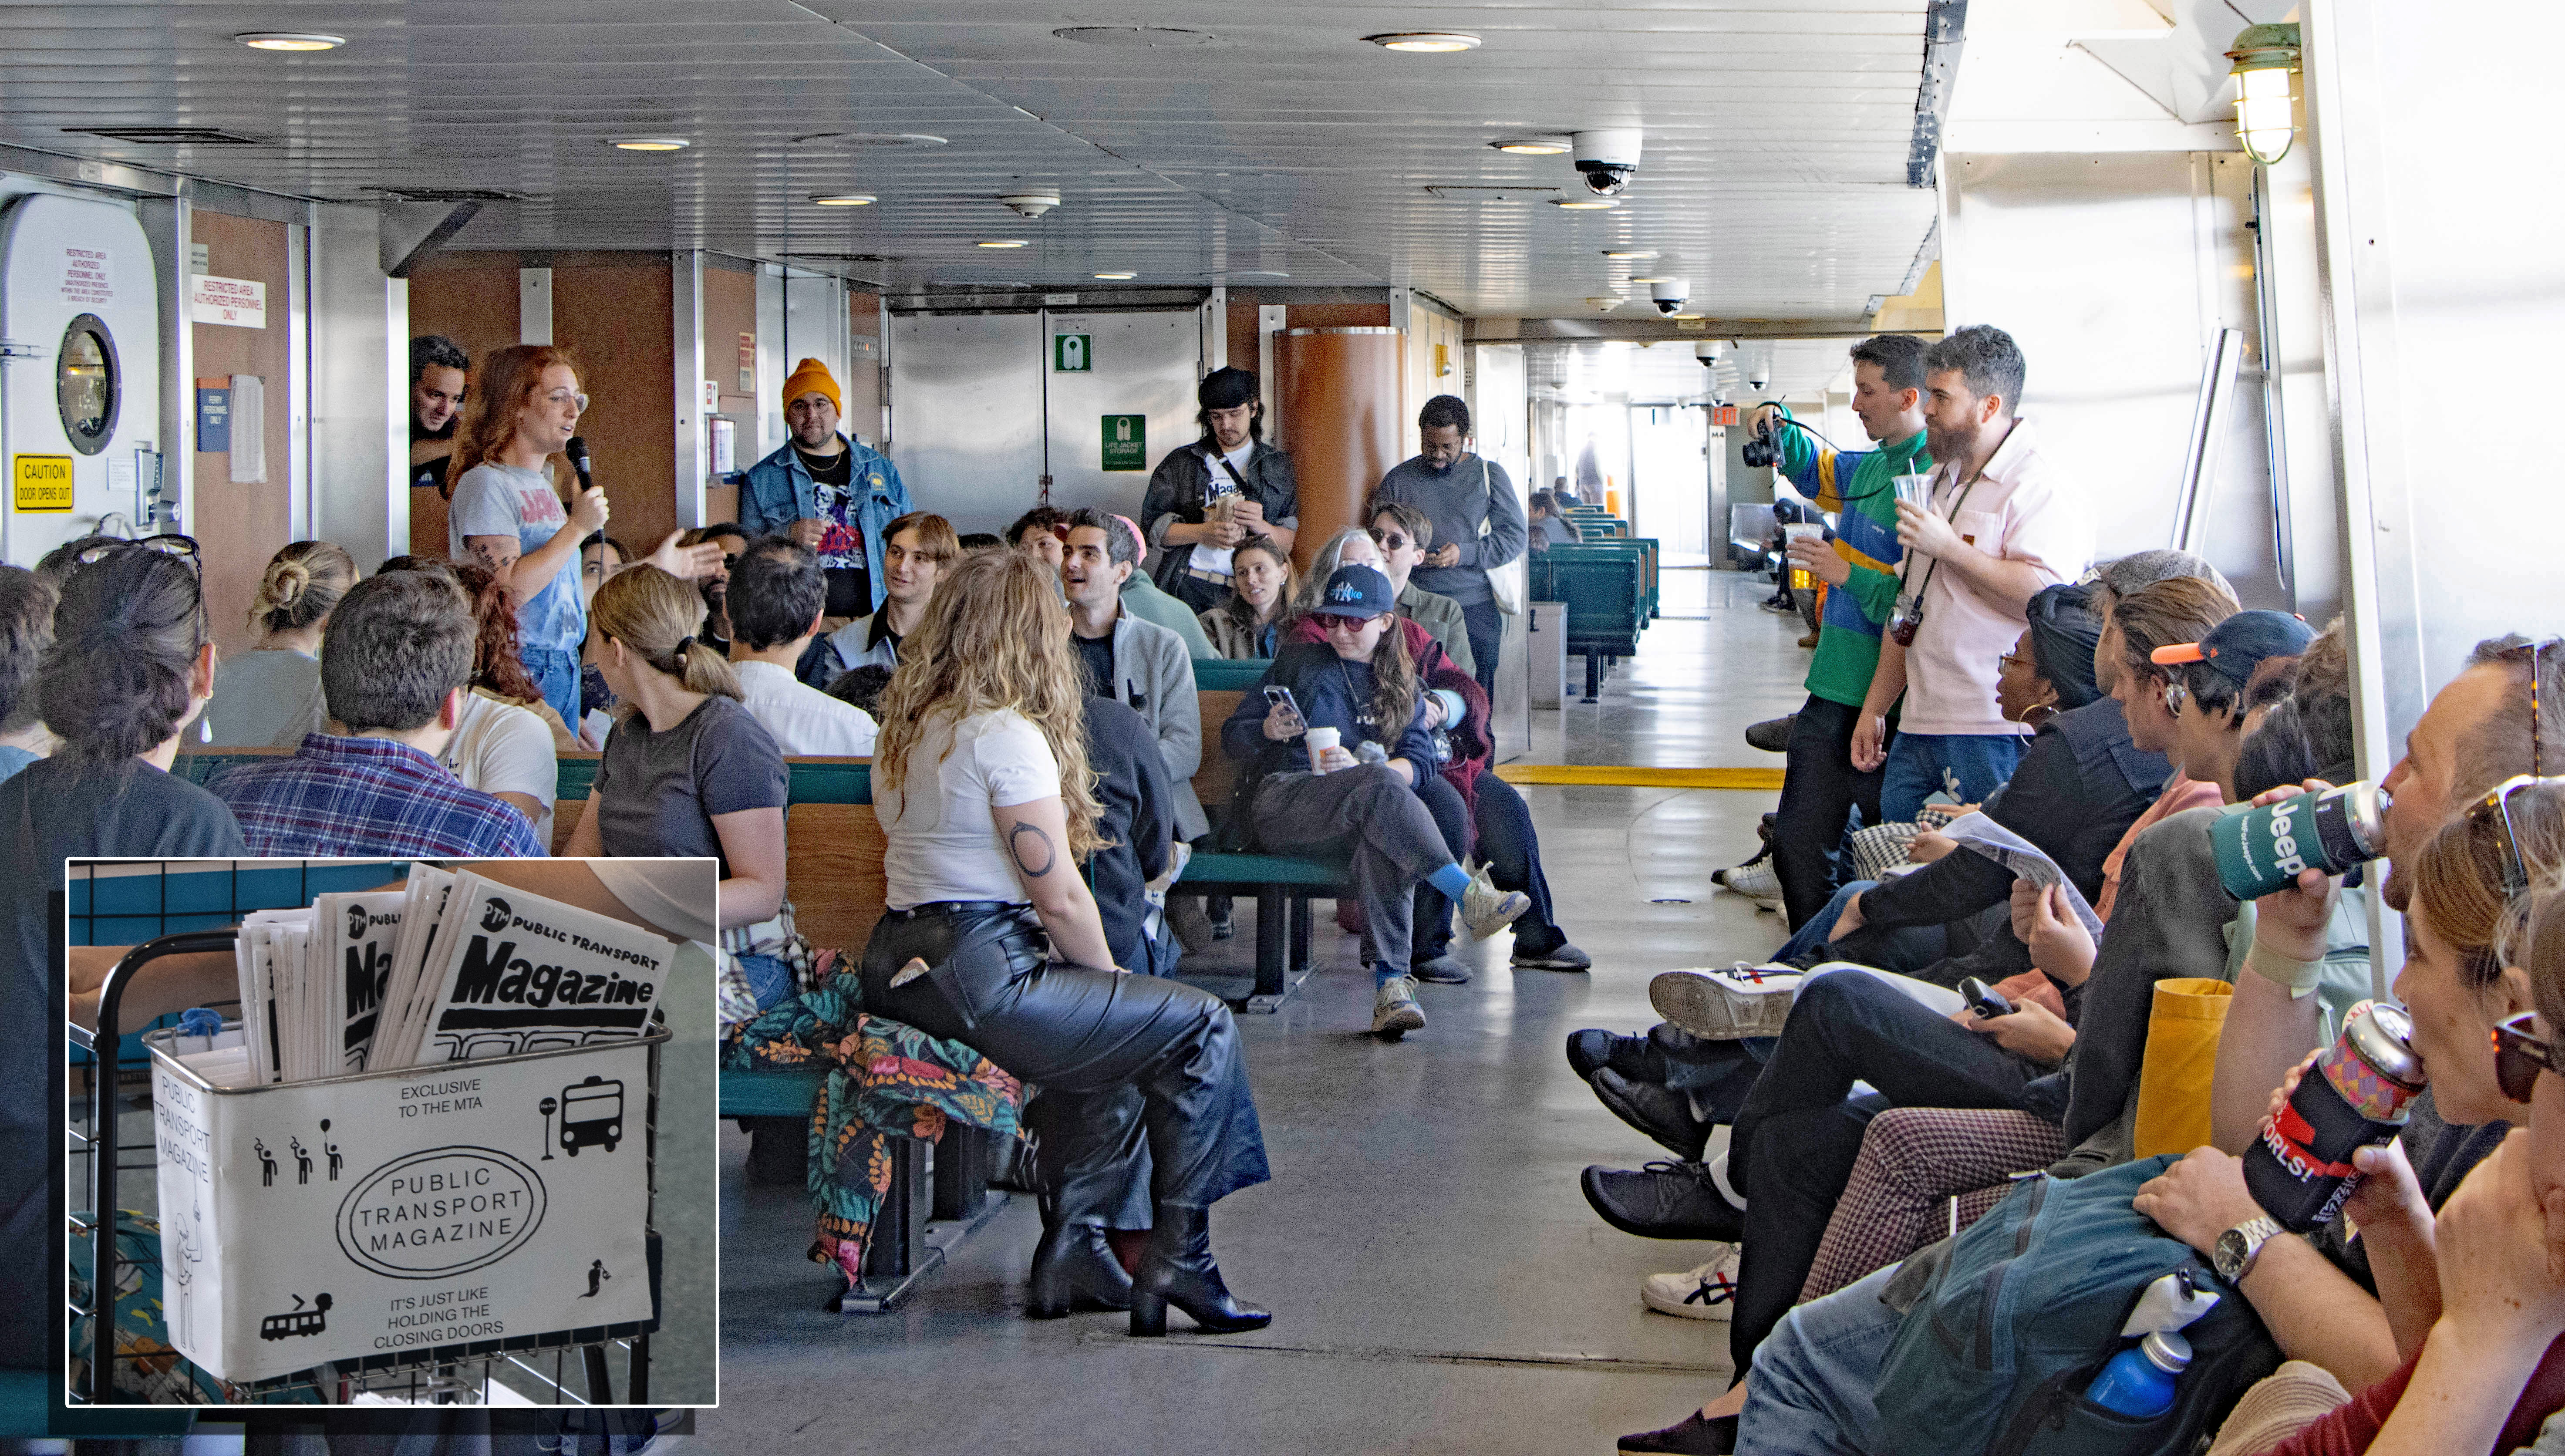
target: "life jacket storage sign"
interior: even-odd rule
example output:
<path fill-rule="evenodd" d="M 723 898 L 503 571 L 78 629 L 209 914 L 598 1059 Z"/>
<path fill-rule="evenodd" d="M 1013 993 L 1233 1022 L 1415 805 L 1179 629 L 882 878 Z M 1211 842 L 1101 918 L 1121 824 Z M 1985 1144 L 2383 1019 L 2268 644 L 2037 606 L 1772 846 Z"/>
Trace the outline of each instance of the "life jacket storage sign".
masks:
<path fill-rule="evenodd" d="M 198 1074 L 184 1049 L 204 1041 L 150 1033 L 165 1321 L 176 1348 L 227 1381 L 263 1380 L 334 1360 L 431 1355 L 460 1359 L 497 1351 L 502 1342 L 651 1320 L 647 1259 L 650 1061 L 665 1033 L 624 1042 L 267 1086 L 219 1087 Z"/>

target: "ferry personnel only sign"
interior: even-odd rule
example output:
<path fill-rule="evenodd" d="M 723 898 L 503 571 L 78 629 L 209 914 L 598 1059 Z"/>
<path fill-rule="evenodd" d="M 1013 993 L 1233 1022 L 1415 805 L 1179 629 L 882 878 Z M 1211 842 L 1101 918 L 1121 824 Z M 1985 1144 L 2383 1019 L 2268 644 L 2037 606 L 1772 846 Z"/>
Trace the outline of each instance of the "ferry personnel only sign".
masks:
<path fill-rule="evenodd" d="M 642 1321 L 651 1316 L 646 1248 L 648 1045 L 628 1043 L 554 1054 L 408 1068 L 320 1083 L 237 1089 L 207 1087 L 155 1048 L 153 1069 L 164 1314 L 173 1345 L 226 1380 L 264 1379 L 331 1360 L 487 1345 L 499 1340 Z"/>

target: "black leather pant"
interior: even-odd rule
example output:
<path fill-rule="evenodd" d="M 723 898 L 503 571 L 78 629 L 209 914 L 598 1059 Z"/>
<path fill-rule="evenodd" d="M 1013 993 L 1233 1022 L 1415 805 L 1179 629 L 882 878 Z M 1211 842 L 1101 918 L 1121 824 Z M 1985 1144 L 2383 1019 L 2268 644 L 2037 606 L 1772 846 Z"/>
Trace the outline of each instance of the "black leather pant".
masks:
<path fill-rule="evenodd" d="M 1042 1089 L 1042 1170 L 1059 1222 L 1130 1227 L 1143 1152 L 1154 1203 L 1200 1208 L 1271 1177 L 1237 1029 L 1224 1001 L 1182 982 L 1049 963 L 1040 921 L 1030 907 L 990 902 L 946 902 L 886 913 L 875 927 L 861 970 L 866 1009 L 974 1047 L 1007 1072 Z M 931 972 L 894 988 L 889 983 L 914 958 L 927 962 Z"/>

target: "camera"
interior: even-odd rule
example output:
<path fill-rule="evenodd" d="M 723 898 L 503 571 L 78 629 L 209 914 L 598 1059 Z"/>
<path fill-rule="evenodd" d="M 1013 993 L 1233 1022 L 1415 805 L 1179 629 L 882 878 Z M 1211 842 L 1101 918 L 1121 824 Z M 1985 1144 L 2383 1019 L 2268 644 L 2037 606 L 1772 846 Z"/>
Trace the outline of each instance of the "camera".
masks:
<path fill-rule="evenodd" d="M 1749 387 L 1758 391 L 1765 389 L 1769 385 L 1770 379 L 1768 365 L 1757 365 L 1749 374 L 1747 380 Z"/>
<path fill-rule="evenodd" d="M 1777 466 L 1782 454 L 1779 431 L 1788 423 L 1781 415 L 1775 414 L 1758 422 L 1750 438 L 1742 446 L 1741 455 L 1744 464 L 1751 468 L 1771 468 Z"/>
<path fill-rule="evenodd" d="M 1706 367 L 1716 368 L 1722 361 L 1726 351 L 1725 342 L 1713 341 L 1694 345 L 1694 353 L 1697 361 Z"/>
<path fill-rule="evenodd" d="M 1608 196 L 1622 192 L 1639 166 L 1643 133 L 1638 127 L 1579 130 L 1572 137 L 1573 162 L 1591 193 Z"/>
<path fill-rule="evenodd" d="M 1670 277 L 1658 281 L 1651 285 L 1651 297 L 1658 311 L 1666 316 L 1681 312 L 1687 301 L 1689 292 L 1688 279 Z"/>

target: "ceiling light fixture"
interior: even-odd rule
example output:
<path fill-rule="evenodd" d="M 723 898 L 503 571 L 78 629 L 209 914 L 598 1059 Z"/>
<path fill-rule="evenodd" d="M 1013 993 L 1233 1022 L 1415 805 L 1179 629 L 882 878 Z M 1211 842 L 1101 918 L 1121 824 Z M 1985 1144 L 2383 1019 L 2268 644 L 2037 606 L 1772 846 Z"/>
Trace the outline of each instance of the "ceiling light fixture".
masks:
<path fill-rule="evenodd" d="M 1603 258 L 1615 260 L 1653 260 L 1660 254 L 1654 250 L 1608 249 L 1602 251 Z"/>
<path fill-rule="evenodd" d="M 1124 270 L 1099 272 L 1092 275 L 1093 279 L 1107 281 L 1125 281 L 1134 279 L 1138 276 L 1136 272 Z"/>
<path fill-rule="evenodd" d="M 1186 29 L 1148 26 L 1069 26 L 1052 30 L 1054 38 L 1090 45 L 1127 48 L 1164 48 L 1200 46 L 1213 43 L 1217 38 L 1209 33 Z"/>
<path fill-rule="evenodd" d="M 234 35 L 234 40 L 248 48 L 267 51 L 302 53 L 330 51 L 346 44 L 345 37 L 320 33 L 252 32 Z"/>
<path fill-rule="evenodd" d="M 2235 125 L 2239 142 L 2251 158 L 2265 167 L 2275 164 L 2287 154 L 2295 135 L 2293 81 L 2301 59 L 2301 30 L 2297 24 L 2262 24 L 2249 27 L 2237 35 L 2227 55 L 2239 85 Z"/>
<path fill-rule="evenodd" d="M 688 138 L 668 136 L 640 136 L 632 137 L 609 138 L 607 144 L 617 149 L 640 152 L 671 152 L 684 149 L 692 144 Z"/>
<path fill-rule="evenodd" d="M 1572 148 L 1568 138 L 1556 136 L 1531 136 L 1501 139 L 1488 143 L 1492 148 L 1509 154 L 1546 156 L 1566 153 Z"/>
<path fill-rule="evenodd" d="M 1048 211 L 1060 205 L 1060 194 L 1054 189 L 1046 188 L 1002 195 L 998 200 L 1020 215 L 1030 219 L 1039 219 Z"/>
<path fill-rule="evenodd" d="M 1664 277 L 1652 276 L 1643 277 L 1634 276 L 1627 281 L 1633 285 L 1650 285 L 1666 281 Z"/>
<path fill-rule="evenodd" d="M 1620 205 L 1618 201 L 1600 198 L 1564 198 L 1553 201 L 1552 205 L 1569 210 L 1608 210 L 1616 208 Z"/>
<path fill-rule="evenodd" d="M 1455 32 L 1403 32 L 1379 34 L 1362 37 L 1365 41 L 1389 50 L 1423 54 L 1445 54 L 1469 51 L 1481 46 L 1480 36 Z"/>
<path fill-rule="evenodd" d="M 854 207 L 874 204 L 877 199 L 874 194 L 856 193 L 839 193 L 835 194 L 814 194 L 808 199 L 815 205 L 826 207 Z"/>
<path fill-rule="evenodd" d="M 995 250 L 1016 249 L 1028 246 L 1028 241 L 1020 239 L 1000 239 L 998 240 L 980 240 L 975 242 L 976 247 Z"/>

